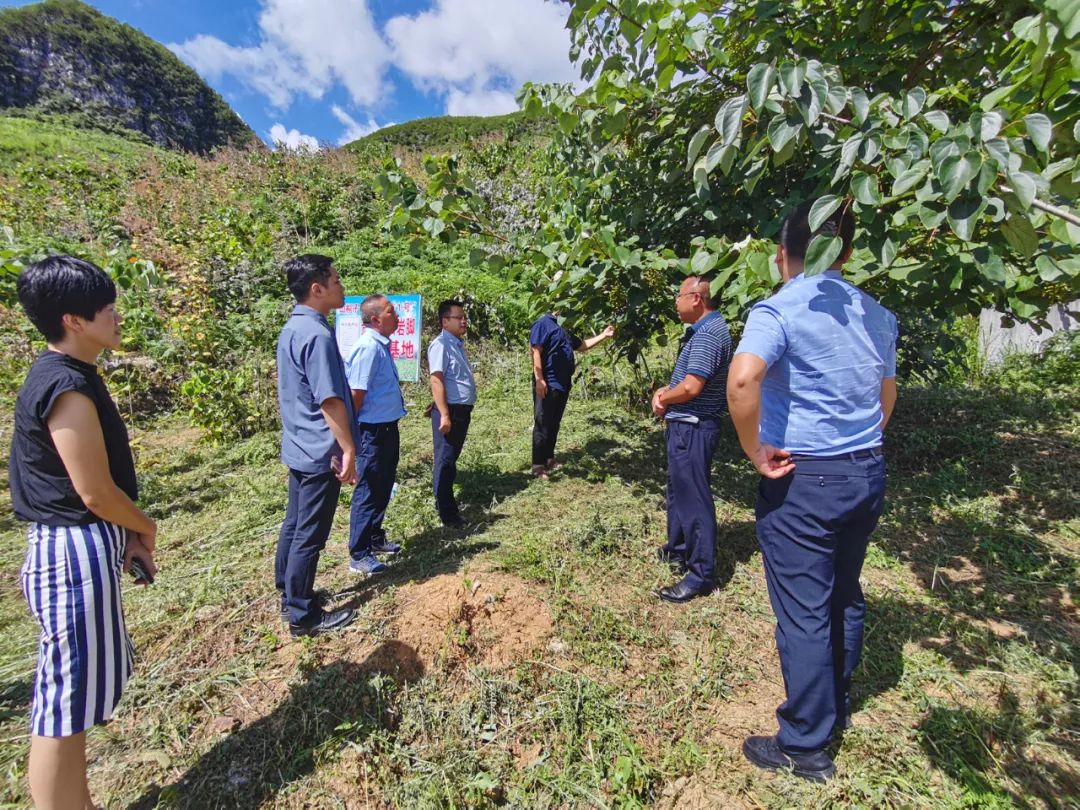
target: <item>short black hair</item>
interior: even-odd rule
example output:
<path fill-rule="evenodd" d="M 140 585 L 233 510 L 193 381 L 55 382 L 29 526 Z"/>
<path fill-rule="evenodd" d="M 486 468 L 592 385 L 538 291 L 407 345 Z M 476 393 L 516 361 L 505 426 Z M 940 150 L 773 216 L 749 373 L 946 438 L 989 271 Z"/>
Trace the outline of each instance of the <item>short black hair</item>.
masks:
<path fill-rule="evenodd" d="M 697 289 L 694 290 L 701 298 L 703 304 L 707 310 L 712 311 L 717 309 L 717 302 L 712 293 L 711 285 L 715 279 L 715 275 L 702 275 L 690 276 L 696 279 L 695 286 Z M 702 293 L 700 290 L 700 285 L 705 285 L 706 292 Z"/>
<path fill-rule="evenodd" d="M 845 254 L 853 243 L 855 234 L 855 220 L 847 201 L 841 204 L 816 231 L 811 232 L 809 224 L 810 211 L 816 201 L 816 198 L 802 202 L 785 218 L 780 231 L 780 242 L 788 256 L 797 259 L 804 259 L 810 242 L 815 235 L 841 236 L 842 242 L 841 257 Z"/>
<path fill-rule="evenodd" d="M 17 279 L 17 295 L 22 306 L 30 320 L 47 341 L 54 342 L 63 338 L 65 332 L 62 319 L 64 315 L 73 315 L 92 321 L 100 311 L 116 301 L 116 286 L 106 273 L 93 263 L 68 255 L 49 256 L 25 268 Z"/>
<path fill-rule="evenodd" d="M 307 300 L 310 295 L 311 284 L 316 283 L 326 285 L 329 281 L 333 260 L 329 257 L 318 254 L 303 254 L 288 260 L 284 265 L 288 288 L 298 303 L 302 303 Z"/>
<path fill-rule="evenodd" d="M 440 322 L 449 315 L 454 307 L 458 307 L 464 309 L 464 305 L 460 300 L 454 299 L 448 299 L 441 302 L 438 306 L 438 315 Z"/>

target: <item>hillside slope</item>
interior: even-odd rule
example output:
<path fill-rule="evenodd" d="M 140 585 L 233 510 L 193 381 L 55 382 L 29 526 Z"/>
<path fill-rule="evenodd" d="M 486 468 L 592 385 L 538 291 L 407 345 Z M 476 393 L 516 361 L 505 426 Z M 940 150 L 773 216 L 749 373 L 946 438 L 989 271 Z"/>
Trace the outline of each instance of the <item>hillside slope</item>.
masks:
<path fill-rule="evenodd" d="M 77 0 L 47 0 L 38 4 L 0 11 L 0 110 L 36 117 L 63 116 L 68 123 L 105 130 L 134 132 L 159 145 L 204 154 L 221 145 L 245 143 L 255 135 L 223 99 L 173 53 L 135 29 L 106 16 Z"/>

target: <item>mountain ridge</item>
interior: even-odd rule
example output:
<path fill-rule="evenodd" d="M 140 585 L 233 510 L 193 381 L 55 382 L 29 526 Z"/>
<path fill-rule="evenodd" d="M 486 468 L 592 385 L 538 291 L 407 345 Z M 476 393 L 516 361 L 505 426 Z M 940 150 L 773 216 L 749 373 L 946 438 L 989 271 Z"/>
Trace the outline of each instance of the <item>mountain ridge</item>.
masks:
<path fill-rule="evenodd" d="M 0 109 L 2 113 L 38 118 L 59 118 L 76 126 L 114 132 L 135 133 L 135 137 L 164 147 L 205 154 L 227 144 L 242 145 L 256 138 L 254 133 L 232 108 L 189 67 L 167 48 L 136 29 L 107 16 L 78 0 L 46 0 L 37 4 L 0 10 Z"/>

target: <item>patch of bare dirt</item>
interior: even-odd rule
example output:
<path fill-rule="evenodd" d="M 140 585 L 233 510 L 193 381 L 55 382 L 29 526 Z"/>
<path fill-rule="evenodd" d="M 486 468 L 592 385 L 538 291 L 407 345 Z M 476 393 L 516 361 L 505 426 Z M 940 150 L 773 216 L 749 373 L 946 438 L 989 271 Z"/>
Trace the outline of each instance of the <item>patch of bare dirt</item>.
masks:
<path fill-rule="evenodd" d="M 424 581 L 404 586 L 397 591 L 392 626 L 394 638 L 414 649 L 422 665 L 429 666 L 434 663 L 451 664 L 464 661 L 493 668 L 508 667 L 545 644 L 553 629 L 552 619 L 546 606 L 523 581 L 511 575 L 489 572 L 471 578 L 453 574 L 440 575 Z"/>

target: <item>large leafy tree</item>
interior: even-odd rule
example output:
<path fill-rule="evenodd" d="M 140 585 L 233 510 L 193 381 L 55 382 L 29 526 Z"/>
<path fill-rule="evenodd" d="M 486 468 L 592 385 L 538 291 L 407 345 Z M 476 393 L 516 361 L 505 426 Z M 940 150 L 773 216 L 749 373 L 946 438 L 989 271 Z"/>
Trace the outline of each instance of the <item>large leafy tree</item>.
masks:
<path fill-rule="evenodd" d="M 819 0 L 569 0 L 573 53 L 587 87 L 525 86 L 520 99 L 528 114 L 552 116 L 557 124 L 531 222 L 509 228 L 452 157 L 427 160 L 427 183 L 418 185 L 395 165 L 381 176 L 384 192 L 395 205 L 389 224 L 397 233 L 448 240 L 470 233 L 481 239 L 475 260 L 515 266 L 549 304 L 580 317 L 602 317 L 619 323 L 623 351 L 633 360 L 661 317 L 671 313 L 670 285 L 680 272 L 715 272 L 727 316 L 736 317 L 778 283 L 771 242 L 783 213 L 800 200 L 819 196 L 812 223 L 845 205 L 861 225 L 850 272 L 893 308 L 950 315 L 994 307 L 1019 319 L 1038 319 L 1052 304 L 1080 297 L 1080 215 L 1075 201 L 1080 185 L 1080 4 L 1073 0 Z M 809 246 L 808 273 L 825 269 L 840 252 L 839 240 L 819 237 Z"/>

